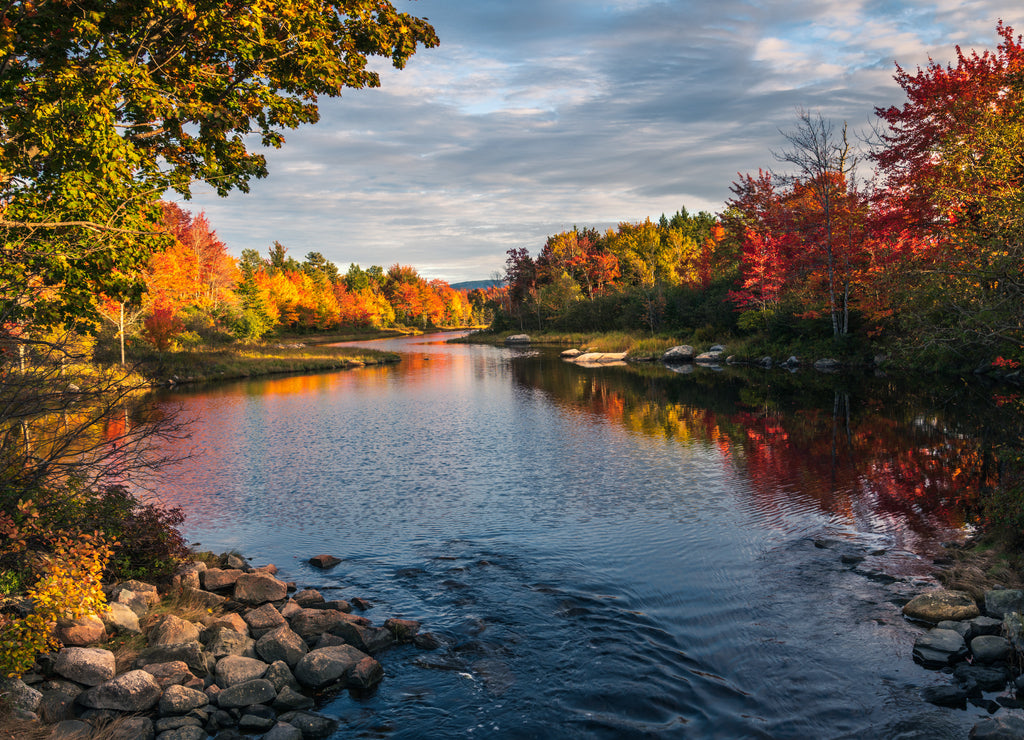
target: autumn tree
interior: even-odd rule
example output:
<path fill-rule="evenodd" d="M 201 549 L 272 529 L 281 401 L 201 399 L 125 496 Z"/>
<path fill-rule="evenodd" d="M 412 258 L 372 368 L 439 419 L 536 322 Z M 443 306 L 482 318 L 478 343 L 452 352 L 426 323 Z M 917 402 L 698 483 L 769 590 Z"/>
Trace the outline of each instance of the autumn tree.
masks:
<path fill-rule="evenodd" d="M 995 51 L 966 52 L 957 46 L 955 63 L 944 65 L 934 61 L 912 72 L 898 66 L 895 78 L 908 97 L 904 105 L 876 110 L 885 127 L 881 134 L 881 148 L 874 154 L 885 183 L 882 207 L 889 218 L 886 229 L 898 238 L 913 245 L 918 258 L 904 274 L 907 329 L 918 337 L 960 351 L 966 345 L 990 349 L 1007 347 L 1016 353 L 1024 343 L 1024 125 L 1024 43 L 1011 27 L 1000 22 L 996 29 L 1001 40 Z"/>
<path fill-rule="evenodd" d="M 438 40 L 428 22 L 398 11 L 386 0 L 348 0 L 342 4 L 292 0 L 268 5 L 222 1 L 170 4 L 141 0 L 86 1 L 73 4 L 13 2 L 4 7 L 0 29 L 0 218 L 6 242 L 31 246 L 15 260 L 0 260 L 1 278 L 37 277 L 57 289 L 31 305 L 8 304 L 24 320 L 46 325 L 78 318 L 95 321 L 94 299 L 100 292 L 116 299 L 132 288 L 124 279 L 138 272 L 153 248 L 160 215 L 156 200 L 169 188 L 187 196 L 193 180 L 204 180 L 223 195 L 267 174 L 265 158 L 250 146 L 281 146 L 286 130 L 317 121 L 319 96 L 338 97 L 345 88 L 378 87 L 379 75 L 366 66 L 370 57 L 383 56 L 400 69 L 420 45 L 435 46 Z"/>

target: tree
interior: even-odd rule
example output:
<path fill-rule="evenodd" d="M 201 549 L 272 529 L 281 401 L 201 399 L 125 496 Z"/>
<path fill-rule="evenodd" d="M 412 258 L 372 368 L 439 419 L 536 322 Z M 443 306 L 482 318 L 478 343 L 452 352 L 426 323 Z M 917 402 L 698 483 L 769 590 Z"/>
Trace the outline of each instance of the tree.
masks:
<path fill-rule="evenodd" d="M 75 3 L 11 2 L 4 9 L 0 32 L 0 220 L 19 244 L 34 242 L 26 263 L 4 263 L 2 278 L 36 277 L 59 288 L 40 305 L 9 305 L 24 319 L 48 325 L 75 319 L 96 320 L 92 299 L 101 292 L 117 300 L 129 287 L 120 276 L 134 275 L 153 247 L 159 212 L 155 201 L 169 188 L 187 196 L 194 179 L 204 180 L 223 195 L 267 174 L 264 156 L 249 149 L 251 142 L 279 148 L 285 130 L 317 121 L 319 96 L 338 97 L 345 88 L 378 87 L 379 75 L 367 67 L 368 57 L 384 56 L 400 69 L 421 44 L 428 47 L 438 44 L 433 28 L 424 20 L 397 11 L 387 0 L 350 0 L 324 3 L 311 0 L 286 0 L 269 5 L 228 0 L 170 3 L 147 0 L 85 0 Z"/>
<path fill-rule="evenodd" d="M 832 124 L 821 116 L 801 111 L 796 129 L 783 134 L 792 147 L 775 154 L 778 160 L 796 166 L 798 174 L 787 179 L 794 185 L 793 195 L 806 196 L 811 207 L 803 207 L 804 241 L 824 263 L 829 311 L 833 333 L 836 338 L 849 332 L 850 295 L 852 278 L 851 266 L 852 254 L 857 248 L 857 218 L 860 214 L 862 201 L 856 192 L 853 180 L 857 157 L 850 144 L 845 123 L 837 136 Z"/>
<path fill-rule="evenodd" d="M 919 258 L 904 282 L 911 289 L 903 294 L 915 309 L 904 314 L 925 319 L 915 327 L 915 336 L 961 350 L 973 344 L 994 351 L 1009 345 L 1015 353 L 1024 343 L 1024 139 L 1024 42 L 1002 21 L 996 27 L 1001 40 L 996 50 L 966 53 L 957 46 L 955 64 L 943 65 L 933 61 L 912 73 L 897 65 L 896 79 L 908 97 L 903 106 L 875 110 L 886 127 L 881 133 L 882 147 L 873 155 L 885 180 L 882 208 L 888 216 L 887 230 L 912 245 Z"/>

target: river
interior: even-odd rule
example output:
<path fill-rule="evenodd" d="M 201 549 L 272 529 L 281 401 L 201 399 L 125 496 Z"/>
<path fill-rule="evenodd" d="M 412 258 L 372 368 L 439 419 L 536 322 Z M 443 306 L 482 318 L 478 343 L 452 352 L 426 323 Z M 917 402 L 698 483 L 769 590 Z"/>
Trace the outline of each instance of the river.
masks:
<path fill-rule="evenodd" d="M 917 628 L 903 621 L 899 605 L 932 582 L 932 561 L 944 542 L 965 536 L 964 503 L 985 477 L 984 445 L 956 424 L 975 417 L 908 393 L 887 380 L 850 380 L 808 372 L 675 372 L 662 366 L 584 369 L 565 363 L 553 351 L 443 343 L 444 337 L 426 336 L 366 343 L 402 353 L 402 363 L 331 373 L 230 383 L 166 394 L 158 401 L 192 419 L 192 458 L 170 470 L 160 488 L 162 502 L 184 508 L 186 536 L 217 552 L 232 548 L 281 568 L 280 576 L 337 598 L 366 597 L 374 623 L 393 615 L 418 620 L 443 643 L 436 652 L 399 647 L 380 655 L 387 675 L 375 692 L 337 695 L 322 711 L 341 720 L 338 738 L 963 738 L 984 711 L 940 709 L 920 701 L 920 688 L 949 680 L 910 659 Z M 303 561 L 321 552 L 339 555 L 345 562 L 324 574 Z"/>

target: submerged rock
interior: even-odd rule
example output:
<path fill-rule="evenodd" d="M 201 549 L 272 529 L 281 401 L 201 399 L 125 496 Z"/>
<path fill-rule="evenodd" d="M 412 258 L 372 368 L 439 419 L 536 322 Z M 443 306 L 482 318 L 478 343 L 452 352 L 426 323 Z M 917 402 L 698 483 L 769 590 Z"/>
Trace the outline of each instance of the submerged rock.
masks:
<path fill-rule="evenodd" d="M 958 661 L 965 657 L 967 653 L 967 647 L 962 636 L 955 631 L 940 629 L 934 629 L 929 632 L 919 636 L 915 642 L 913 653 L 914 659 L 929 668 L 940 668 Z"/>

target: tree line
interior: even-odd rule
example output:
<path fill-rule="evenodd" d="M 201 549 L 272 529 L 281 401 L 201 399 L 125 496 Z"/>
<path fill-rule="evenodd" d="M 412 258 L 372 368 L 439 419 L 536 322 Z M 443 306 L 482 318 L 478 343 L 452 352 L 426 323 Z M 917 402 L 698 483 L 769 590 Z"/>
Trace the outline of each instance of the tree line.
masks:
<path fill-rule="evenodd" d="M 996 28 L 1001 40 L 995 51 L 957 52 L 953 64 L 933 62 L 912 72 L 898 66 L 895 78 L 907 96 L 904 105 L 876 109 L 877 126 L 862 138 L 816 114 L 801 111 L 793 131 L 783 132 L 784 149 L 773 153 L 778 167 L 741 175 L 731 186 L 732 195 L 721 214 L 679 212 L 656 222 L 624 223 L 601 234 L 589 227 L 551 235 L 535 257 L 525 249 L 509 250 L 505 275 L 509 287 L 496 322 L 501 327 L 601 330 L 643 327 L 650 331 L 695 332 L 699 335 L 759 333 L 779 341 L 801 336 L 829 338 L 846 347 L 854 337 L 902 349 L 919 360 L 957 364 L 979 356 L 1014 366 L 1024 359 L 1024 67 L 1022 38 L 1001 21 Z"/>

